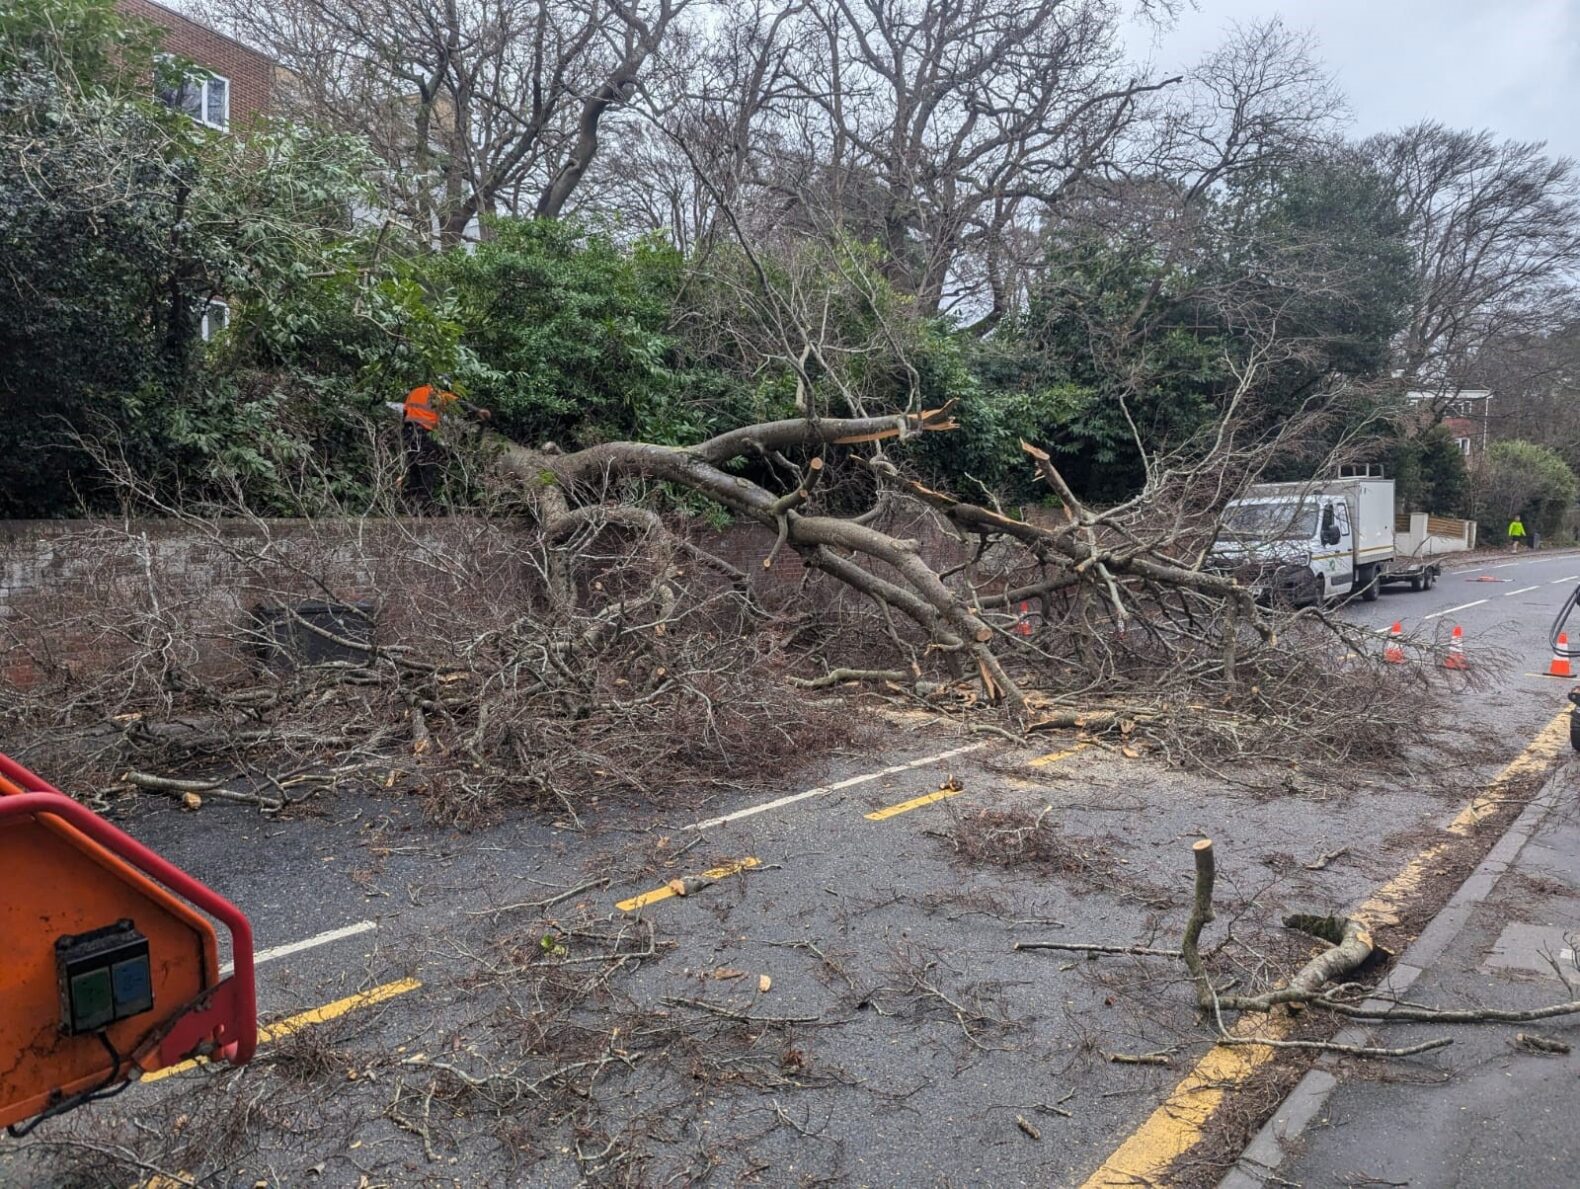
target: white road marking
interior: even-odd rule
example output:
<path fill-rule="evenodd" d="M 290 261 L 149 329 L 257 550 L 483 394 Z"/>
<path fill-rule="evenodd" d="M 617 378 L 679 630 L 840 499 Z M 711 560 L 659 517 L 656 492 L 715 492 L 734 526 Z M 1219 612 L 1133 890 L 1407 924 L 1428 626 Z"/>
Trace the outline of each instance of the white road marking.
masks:
<path fill-rule="evenodd" d="M 271 960 L 287 956 L 375 930 L 378 925 L 373 921 L 362 921 L 354 924 L 330 930 L 296 942 L 286 944 L 255 952 L 254 965 L 259 965 Z M 234 962 L 227 962 L 221 968 L 221 977 L 229 976 L 234 970 Z"/>
<path fill-rule="evenodd" d="M 1521 589 L 1505 593 L 1502 597 L 1511 597 L 1539 589 L 1539 584 L 1537 585 L 1529 586 Z"/>
<path fill-rule="evenodd" d="M 1580 582 L 1580 575 L 1575 575 L 1554 580 L 1548 585 L 1556 585 L 1570 583 Z"/>
<path fill-rule="evenodd" d="M 1467 609 L 1488 602 L 1488 599 L 1484 598 L 1475 601 L 1422 616 L 1423 620 L 1429 620 L 1433 619 Z"/>
<path fill-rule="evenodd" d="M 959 747 L 875 772 L 852 777 L 825 786 L 821 786 L 753 806 L 728 814 L 695 823 L 684 828 L 691 830 L 703 830 L 790 805 L 807 799 L 824 795 L 892 775 L 898 774 L 988 747 L 993 741 L 987 740 Z"/>
<path fill-rule="evenodd" d="M 1483 567 L 1485 569 L 1489 569 L 1507 568 L 1513 566 L 1520 565 L 1526 563 L 1515 561 L 1511 561 L 1511 562 Z"/>

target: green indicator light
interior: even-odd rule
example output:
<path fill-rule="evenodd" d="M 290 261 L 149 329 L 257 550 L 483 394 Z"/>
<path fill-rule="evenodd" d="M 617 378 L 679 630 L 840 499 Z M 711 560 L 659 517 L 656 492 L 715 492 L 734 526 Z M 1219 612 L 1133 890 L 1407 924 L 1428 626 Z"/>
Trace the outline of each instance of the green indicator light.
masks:
<path fill-rule="evenodd" d="M 77 1032 L 95 1030 L 112 1022 L 115 1017 L 110 971 L 106 967 L 80 974 L 70 980 L 73 1028 Z"/>

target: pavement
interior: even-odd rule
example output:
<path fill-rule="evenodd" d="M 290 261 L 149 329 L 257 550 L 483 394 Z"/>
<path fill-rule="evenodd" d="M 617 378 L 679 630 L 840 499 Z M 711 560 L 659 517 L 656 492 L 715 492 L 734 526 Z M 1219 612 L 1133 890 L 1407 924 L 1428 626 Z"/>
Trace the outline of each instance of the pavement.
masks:
<path fill-rule="evenodd" d="M 269 821 L 235 805 L 184 813 L 159 800 L 126 806 L 118 823 L 246 908 L 258 936 L 260 1010 L 274 1037 L 249 1069 L 188 1068 L 0 1147 L 4 1184 L 543 1185 L 719 1180 L 876 1185 L 1105 1185 L 1114 1153 L 1168 1111 L 1183 1074 L 1213 1054 L 1176 972 L 1144 958 L 1086 959 L 1013 949 L 1015 942 L 1054 939 L 1172 945 L 1190 884 L 1190 841 L 1210 834 L 1218 849 L 1226 919 L 1271 962 L 1304 952 L 1275 926 L 1284 911 L 1360 904 L 1396 878 L 1508 761 L 1523 754 L 1560 705 L 1564 685 L 1544 677 L 1547 621 L 1580 577 L 1580 554 L 1536 554 L 1450 571 L 1433 592 L 1391 592 L 1348 613 L 1381 630 L 1396 619 L 1433 638 L 1461 624 L 1478 678 L 1454 698 L 1450 722 L 1427 724 L 1412 778 L 1345 772 L 1274 795 L 1229 773 L 1195 776 L 1066 738 L 1028 749 L 918 715 L 884 719 L 858 748 L 814 757 L 770 787 L 670 791 L 662 806 L 607 806 L 582 831 L 537 813 L 466 832 L 435 825 L 421 796 L 341 795 L 292 820 Z M 1462 970 L 1430 968 L 1413 994 L 1552 994 L 1544 975 L 1481 971 L 1493 918 L 1467 944 Z M 1016 829 L 1029 815 L 1051 814 L 1065 847 L 1039 865 L 983 864 L 961 850 L 972 839 Z M 1499 1069 L 1511 1086 L 1571 1060 L 1508 1054 L 1504 1028 L 1460 1040 L 1429 1072 Z M 1508 884 L 1503 917 L 1544 930 L 1576 926 L 1564 872 Z M 1495 760 L 1449 756 L 1428 735 L 1458 723 L 1497 743 Z M 1386 1119 L 1385 1082 L 1344 1084 L 1346 1120 Z M 564 979 L 586 972 L 586 1003 L 566 1006 Z M 715 880 L 675 897 L 669 881 L 706 872 Z M 1505 939 L 1511 962 L 1551 933 Z M 1211 1117 L 1168 1138 L 1193 1144 L 1214 1125 Z M 1151 1176 L 1152 1183 L 1205 1184 L 1199 1172 Z M 1112 1053 L 1156 1055 L 1154 1063 L 1113 1063 Z"/>

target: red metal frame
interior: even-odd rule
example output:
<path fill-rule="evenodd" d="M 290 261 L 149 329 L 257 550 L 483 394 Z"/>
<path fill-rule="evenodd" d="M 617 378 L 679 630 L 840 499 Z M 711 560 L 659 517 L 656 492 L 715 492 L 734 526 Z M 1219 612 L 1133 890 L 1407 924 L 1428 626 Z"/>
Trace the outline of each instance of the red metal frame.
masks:
<path fill-rule="evenodd" d="M 248 919 L 235 905 L 0 752 L 0 777 L 25 791 L 0 797 L 0 819 L 42 813 L 57 817 L 182 898 L 224 924 L 231 937 L 234 973 L 203 994 L 157 1038 L 158 1067 L 173 1064 L 195 1054 L 210 1040 L 215 1044 L 211 1056 L 239 1065 L 251 1060 L 257 1046 L 257 1017 L 252 930 Z"/>

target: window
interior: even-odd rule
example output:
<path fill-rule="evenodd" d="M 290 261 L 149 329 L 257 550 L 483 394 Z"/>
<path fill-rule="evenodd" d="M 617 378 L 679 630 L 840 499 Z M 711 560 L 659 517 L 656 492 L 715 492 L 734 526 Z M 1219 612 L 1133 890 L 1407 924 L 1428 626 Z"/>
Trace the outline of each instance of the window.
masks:
<path fill-rule="evenodd" d="M 203 71 L 199 68 L 189 73 L 173 86 L 162 87 L 160 97 L 168 106 L 184 112 L 198 123 L 221 130 L 229 128 L 229 81 L 225 76 Z"/>
<path fill-rule="evenodd" d="M 1317 529 L 1317 508 L 1292 502 L 1262 502 L 1233 504 L 1226 509 L 1223 521 L 1224 527 L 1231 536 L 1268 540 L 1290 539 L 1305 540 L 1313 536 Z"/>
<path fill-rule="evenodd" d="M 205 304 L 200 321 L 200 334 L 203 341 L 210 341 L 222 331 L 228 323 L 228 304 L 219 300 L 211 300 Z"/>
<path fill-rule="evenodd" d="M 1471 452 L 1471 439 L 1468 437 L 1460 437 L 1455 439 L 1458 447 L 1461 453 L 1468 456 Z"/>

